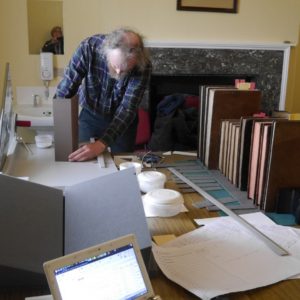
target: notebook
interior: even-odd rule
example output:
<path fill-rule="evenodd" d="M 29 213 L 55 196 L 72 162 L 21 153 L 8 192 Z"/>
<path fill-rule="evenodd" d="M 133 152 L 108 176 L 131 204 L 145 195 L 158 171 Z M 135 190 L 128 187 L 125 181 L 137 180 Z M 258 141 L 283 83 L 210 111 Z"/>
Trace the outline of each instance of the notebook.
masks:
<path fill-rule="evenodd" d="M 160 299 L 160 296 L 155 296 L 141 254 L 135 235 L 129 234 L 113 240 L 91 247 L 45 262 L 43 266 L 47 279 L 50 290 L 54 300 L 111 299 L 111 300 L 128 299 Z"/>

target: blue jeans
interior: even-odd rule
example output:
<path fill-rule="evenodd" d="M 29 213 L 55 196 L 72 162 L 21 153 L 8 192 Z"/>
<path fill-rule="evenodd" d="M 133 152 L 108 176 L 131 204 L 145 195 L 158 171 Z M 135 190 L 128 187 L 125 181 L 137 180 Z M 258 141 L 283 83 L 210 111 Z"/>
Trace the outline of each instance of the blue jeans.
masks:
<path fill-rule="evenodd" d="M 98 114 L 95 114 L 87 109 L 83 108 L 80 113 L 79 118 L 79 142 L 85 142 L 90 141 L 91 137 L 97 138 L 101 138 L 102 135 L 106 129 L 109 125 L 113 117 L 102 116 Z M 112 145 L 108 145 L 111 149 L 111 153 L 130 152 L 134 151 L 138 120 L 137 116 L 134 121 L 130 125 L 123 135 L 118 137 Z"/>

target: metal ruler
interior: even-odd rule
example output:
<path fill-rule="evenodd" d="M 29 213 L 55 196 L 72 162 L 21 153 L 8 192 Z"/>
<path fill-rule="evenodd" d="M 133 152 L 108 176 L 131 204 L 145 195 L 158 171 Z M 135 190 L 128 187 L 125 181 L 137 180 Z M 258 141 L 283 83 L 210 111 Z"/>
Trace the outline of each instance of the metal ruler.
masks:
<path fill-rule="evenodd" d="M 289 255 L 288 251 L 286 250 L 256 228 L 231 210 L 209 194 L 201 188 L 199 187 L 184 176 L 173 168 L 168 168 L 169 172 L 170 171 L 179 178 L 191 187 L 197 192 L 216 206 L 220 208 L 223 212 L 230 216 L 239 223 L 247 229 L 266 244 L 272 251 L 281 256 L 288 255 Z"/>

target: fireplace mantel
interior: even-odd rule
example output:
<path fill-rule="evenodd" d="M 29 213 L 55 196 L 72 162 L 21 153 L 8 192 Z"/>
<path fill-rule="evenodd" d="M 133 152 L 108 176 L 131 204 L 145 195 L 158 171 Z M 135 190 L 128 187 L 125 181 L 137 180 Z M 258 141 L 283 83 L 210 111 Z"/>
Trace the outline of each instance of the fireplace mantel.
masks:
<path fill-rule="evenodd" d="M 208 42 L 179 42 L 171 41 L 167 42 L 161 41 L 149 41 L 145 42 L 145 46 L 151 48 L 188 48 L 211 49 L 240 49 L 255 50 L 253 49 L 260 50 L 280 50 L 284 51 L 295 45 L 288 42 L 284 43 L 240 43 L 234 42 L 230 43 Z"/>
<path fill-rule="evenodd" d="M 203 42 L 177 42 L 147 41 L 146 46 L 149 50 L 153 66 L 153 74 L 164 74 L 168 75 L 175 74 L 225 74 L 241 74 L 258 75 L 257 87 L 263 91 L 263 107 L 265 111 L 269 111 L 273 109 L 285 109 L 285 104 L 290 54 L 290 50 L 293 44 L 287 43 L 225 43 Z"/>

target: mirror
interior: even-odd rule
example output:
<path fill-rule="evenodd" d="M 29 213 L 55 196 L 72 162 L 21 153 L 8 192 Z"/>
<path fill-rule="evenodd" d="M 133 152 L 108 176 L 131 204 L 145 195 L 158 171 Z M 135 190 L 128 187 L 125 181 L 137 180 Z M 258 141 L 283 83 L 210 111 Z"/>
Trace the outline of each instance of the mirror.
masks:
<path fill-rule="evenodd" d="M 45 42 L 51 40 L 51 30 L 55 27 L 60 27 L 63 31 L 63 17 L 62 0 L 27 0 L 27 7 L 28 29 L 29 54 L 40 54 Z M 61 50 L 53 54 L 63 54 L 63 45 Z"/>

